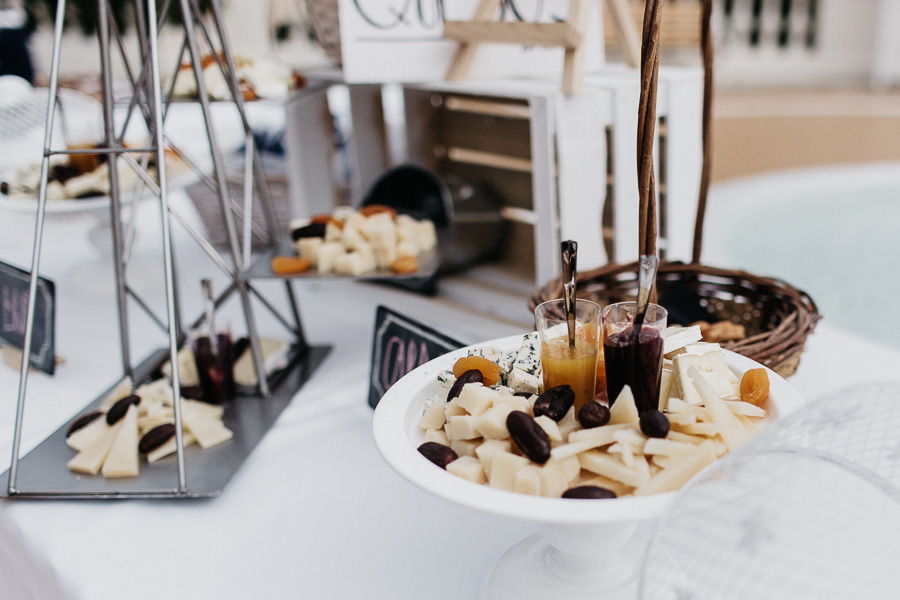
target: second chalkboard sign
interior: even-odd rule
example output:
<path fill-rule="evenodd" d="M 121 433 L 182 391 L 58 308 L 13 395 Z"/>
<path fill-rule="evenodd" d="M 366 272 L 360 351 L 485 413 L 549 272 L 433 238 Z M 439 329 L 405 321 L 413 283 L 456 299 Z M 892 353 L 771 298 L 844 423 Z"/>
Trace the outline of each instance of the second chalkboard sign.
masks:
<path fill-rule="evenodd" d="M 382 306 L 377 307 L 373 340 L 368 404 L 374 408 L 387 390 L 404 375 L 422 364 L 441 355 L 466 345 L 415 320 Z"/>
<path fill-rule="evenodd" d="M 0 261 L 0 341 L 24 351 L 30 274 L 24 270 Z M 37 284 L 37 293 L 33 333 L 30 357 L 31 366 L 53 375 L 55 368 L 55 284 L 51 281 L 39 276 Z"/>

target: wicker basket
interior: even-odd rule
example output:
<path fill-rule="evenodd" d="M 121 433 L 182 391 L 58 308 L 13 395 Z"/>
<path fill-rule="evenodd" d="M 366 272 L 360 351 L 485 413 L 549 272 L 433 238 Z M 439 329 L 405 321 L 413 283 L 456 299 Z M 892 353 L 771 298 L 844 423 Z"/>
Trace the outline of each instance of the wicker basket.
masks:
<path fill-rule="evenodd" d="M 785 377 L 792 375 L 797 369 L 806 338 L 812 332 L 819 317 L 817 307 L 809 295 L 780 280 L 756 275 L 747 272 L 722 269 L 696 264 L 667 262 L 660 265 L 657 280 L 657 292 L 662 296 L 675 285 L 689 289 L 699 295 L 701 306 L 721 320 L 729 320 L 745 326 L 748 337 L 742 340 L 721 344 L 724 348 L 737 352 L 761 363 Z M 635 299 L 637 291 L 637 263 L 610 265 L 577 275 L 578 297 L 595 301 L 602 305 Z M 529 304 L 532 309 L 541 302 L 562 297 L 563 289 L 560 280 L 556 279 L 534 292 Z"/>
<path fill-rule="evenodd" d="M 816 305 L 809 295 L 783 281 L 742 271 L 715 268 L 700 263 L 703 229 L 711 164 L 710 145 L 712 90 L 712 40 L 710 28 L 712 0 L 704 0 L 701 40 L 704 67 L 703 160 L 700 195 L 694 235 L 693 259 L 691 263 L 665 262 L 660 265 L 657 280 L 657 292 L 661 298 L 676 285 L 696 296 L 701 307 L 720 320 L 728 320 L 744 325 L 748 335 L 746 339 L 722 344 L 724 348 L 740 353 L 772 369 L 786 378 L 797 370 L 806 340 L 820 318 Z M 638 130 L 639 188 L 641 200 L 640 233 L 640 254 L 656 253 L 656 222 L 652 165 L 653 124 L 655 120 L 655 101 L 657 80 L 660 0 L 646 0 L 650 15 L 644 22 L 641 74 L 642 86 Z M 613 264 L 578 275 L 578 296 L 596 301 L 602 305 L 634 299 L 637 293 L 638 262 L 621 265 Z M 562 297 L 562 282 L 556 279 L 536 290 L 529 303 L 532 309 L 541 302 Z"/>

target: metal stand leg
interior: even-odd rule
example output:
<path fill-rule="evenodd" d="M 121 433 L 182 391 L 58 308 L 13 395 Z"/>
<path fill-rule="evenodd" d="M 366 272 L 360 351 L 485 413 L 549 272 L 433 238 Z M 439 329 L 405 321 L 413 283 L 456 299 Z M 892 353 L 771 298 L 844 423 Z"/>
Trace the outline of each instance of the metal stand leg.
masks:
<path fill-rule="evenodd" d="M 7 489 L 7 495 L 16 494 L 16 485 L 26 391 L 34 326 L 38 276 L 43 236 L 43 229 L 46 206 L 50 150 L 58 88 L 58 72 L 63 25 L 66 5 L 66 0 L 58 0 L 55 20 L 52 56 L 43 145 L 44 152 L 41 163 L 41 171 L 30 272 L 29 291 L 24 342 L 20 369 L 12 452 Z"/>
<path fill-rule="evenodd" d="M 235 279 L 247 326 L 250 345 L 256 371 L 260 394 L 266 398 L 270 393 L 257 329 L 253 313 L 251 301 L 245 279 L 245 266 L 242 261 L 238 236 L 231 207 L 225 171 L 225 166 L 212 121 L 208 96 L 203 76 L 202 59 L 195 34 L 195 25 L 190 0 L 179 0 L 186 28 L 188 32 L 188 48 L 193 69 L 197 82 L 197 91 L 204 120 L 209 139 L 209 143 L 214 165 L 214 174 L 218 187 L 220 204 L 224 219 L 230 250 L 235 267 Z M 245 220 L 252 217 L 245 215 Z"/>
<path fill-rule="evenodd" d="M 118 180 L 118 154 L 108 154 L 110 193 L 110 213 L 111 219 L 114 268 L 116 280 L 116 297 L 121 355 L 124 375 L 131 376 L 132 372 L 128 326 L 125 264 L 123 260 L 123 244 L 120 191 Z M 109 7 L 108 0 L 98 0 L 98 31 L 103 99 L 103 111 L 105 138 L 105 148 L 115 148 L 116 140 L 114 128 L 112 78 L 110 56 Z"/>

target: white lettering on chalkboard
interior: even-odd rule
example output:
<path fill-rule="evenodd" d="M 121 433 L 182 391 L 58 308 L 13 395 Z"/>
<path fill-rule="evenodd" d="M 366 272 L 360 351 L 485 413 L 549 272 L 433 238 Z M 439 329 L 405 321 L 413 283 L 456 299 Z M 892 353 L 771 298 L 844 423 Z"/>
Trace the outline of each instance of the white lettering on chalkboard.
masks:
<path fill-rule="evenodd" d="M 0 314 L 2 314 L 2 324 L 0 324 L 4 333 L 16 333 L 24 336 L 26 325 L 28 293 L 21 293 L 17 290 L 4 285 L 0 290 L 0 303 L 2 307 Z"/>

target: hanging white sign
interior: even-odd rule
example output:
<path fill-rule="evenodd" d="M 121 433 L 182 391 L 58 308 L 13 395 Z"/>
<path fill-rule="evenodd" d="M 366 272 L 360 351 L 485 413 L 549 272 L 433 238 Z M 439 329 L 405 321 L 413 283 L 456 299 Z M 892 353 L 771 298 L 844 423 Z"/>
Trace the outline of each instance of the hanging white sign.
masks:
<path fill-rule="evenodd" d="M 442 37 L 444 21 L 463 21 L 472 19 L 481 0 L 339 0 L 343 71 L 346 81 L 356 83 L 438 81 L 444 78 L 458 45 Z M 482 44 L 469 74 L 472 79 L 541 76 L 553 75 L 562 72 L 563 50 L 558 48 L 542 48 L 492 44 Z M 568 0 L 502 0 L 496 20 L 549 23 L 566 20 Z M 586 35 L 587 67 L 598 66 L 603 60 L 598 2 L 592 2 Z"/>

